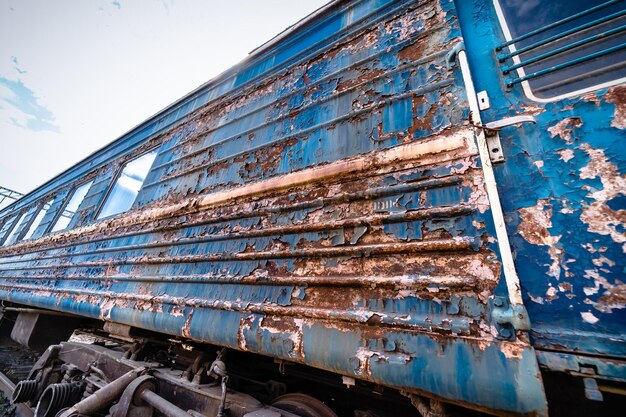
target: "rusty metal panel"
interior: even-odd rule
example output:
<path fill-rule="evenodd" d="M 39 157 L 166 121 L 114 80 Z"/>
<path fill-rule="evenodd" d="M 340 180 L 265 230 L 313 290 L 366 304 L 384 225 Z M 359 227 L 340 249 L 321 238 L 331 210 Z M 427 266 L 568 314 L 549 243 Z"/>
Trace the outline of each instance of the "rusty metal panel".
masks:
<path fill-rule="evenodd" d="M 507 297 L 484 175 L 469 117 L 465 88 L 460 72 L 447 58 L 460 36 L 454 4 L 449 1 L 361 1 L 339 3 L 280 41 L 266 49 L 145 124 L 128 137 L 127 149 L 119 140 L 89 163 L 77 165 L 74 176 L 90 164 L 93 176 L 104 162 L 118 166 L 131 157 L 160 144 L 160 152 L 131 212 L 0 250 L 0 299 L 83 315 L 284 359 L 490 411 L 543 415 L 547 410 L 535 355 L 524 332 L 495 323 L 491 315 L 504 305 L 493 305 L 494 295 Z"/>
<path fill-rule="evenodd" d="M 605 79 L 606 85 L 551 99 L 538 99 L 524 82 L 507 88 L 500 73 L 500 65 L 493 57 L 496 49 L 506 40 L 492 0 L 468 2 L 457 2 L 459 17 L 478 91 L 488 92 L 492 107 L 482 113 L 483 121 L 488 122 L 519 115 L 534 116 L 536 124 L 504 128 L 500 133 L 505 162 L 494 167 L 501 194 L 503 207 L 520 278 L 522 292 L 532 325 L 532 343 L 538 349 L 542 367 L 556 371 L 572 370 L 581 364 L 591 363 L 599 371 L 594 377 L 624 381 L 623 360 L 626 354 L 626 303 L 624 282 L 626 229 L 626 150 L 624 142 L 626 88 L 624 78 Z M 621 68 L 623 78 L 624 57 L 607 55 L 607 68 Z M 562 367 L 562 358 L 575 365 Z M 622 366 L 605 365 L 621 361 Z M 568 86 L 566 80 L 556 86 Z"/>

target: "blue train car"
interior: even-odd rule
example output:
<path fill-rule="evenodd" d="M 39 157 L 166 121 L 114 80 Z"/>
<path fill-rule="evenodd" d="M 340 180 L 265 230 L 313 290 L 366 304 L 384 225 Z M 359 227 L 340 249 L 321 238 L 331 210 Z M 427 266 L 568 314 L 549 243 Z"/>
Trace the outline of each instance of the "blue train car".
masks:
<path fill-rule="evenodd" d="M 251 53 L 249 57 L 0 212 L 0 291 L 6 323 L 13 319 L 12 338 L 31 346 L 40 339 L 54 343 L 12 394 L 15 403 L 28 403 L 40 417 L 75 415 L 262 416 L 516 415 L 537 416 L 587 410 L 608 415 L 616 404 L 623 408 L 626 376 L 626 261 L 626 135 L 626 9 L 624 1 L 408 0 L 333 1 Z M 88 328 L 100 342 L 89 344 L 60 338 L 77 327 Z"/>

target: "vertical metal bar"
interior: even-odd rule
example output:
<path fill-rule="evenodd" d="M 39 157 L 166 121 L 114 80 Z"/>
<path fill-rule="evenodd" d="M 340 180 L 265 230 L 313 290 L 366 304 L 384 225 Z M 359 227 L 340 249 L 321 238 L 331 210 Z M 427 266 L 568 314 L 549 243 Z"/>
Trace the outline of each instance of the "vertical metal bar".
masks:
<path fill-rule="evenodd" d="M 532 73 L 525 76 L 507 80 L 506 83 L 509 88 L 515 84 L 547 74 L 581 63 L 613 53 L 626 48 L 626 43 L 624 43 L 610 48 L 587 55 L 579 58 Z"/>
<path fill-rule="evenodd" d="M 500 254 L 502 260 L 504 275 L 508 291 L 509 300 L 512 305 L 523 305 L 520 283 L 515 267 L 512 254 L 498 192 L 494 173 L 490 158 L 484 131 L 483 129 L 476 129 L 475 133 L 487 192 L 493 217 Z M 471 113 L 474 122 L 481 123 L 480 114 L 474 86 L 465 50 L 461 50 L 458 54 L 458 60 L 460 64 L 462 75 L 466 90 Z"/>

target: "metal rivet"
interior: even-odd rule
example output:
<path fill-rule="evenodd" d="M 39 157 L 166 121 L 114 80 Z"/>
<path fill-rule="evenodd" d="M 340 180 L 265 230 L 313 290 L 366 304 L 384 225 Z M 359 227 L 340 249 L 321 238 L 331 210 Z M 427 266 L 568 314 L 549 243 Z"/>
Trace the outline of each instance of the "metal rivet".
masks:
<path fill-rule="evenodd" d="M 494 306 L 498 307 L 502 307 L 504 304 L 503 300 L 500 298 L 495 298 L 493 302 Z"/>

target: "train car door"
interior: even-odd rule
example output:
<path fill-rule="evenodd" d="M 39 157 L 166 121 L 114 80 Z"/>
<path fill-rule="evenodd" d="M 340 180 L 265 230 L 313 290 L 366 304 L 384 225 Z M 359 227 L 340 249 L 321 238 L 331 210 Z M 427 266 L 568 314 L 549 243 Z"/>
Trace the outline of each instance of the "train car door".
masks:
<path fill-rule="evenodd" d="M 624 280 L 626 241 L 626 153 L 624 129 L 626 125 L 626 2 L 622 0 L 517 1 L 513 0 L 460 1 L 456 3 L 475 95 L 472 123 L 476 125 L 487 142 L 520 285 L 521 296 L 531 322 L 531 340 L 543 368 L 588 376 L 587 398 L 602 399 L 594 380 L 605 379 L 624 381 L 626 377 L 625 356 L 626 288 Z"/>

